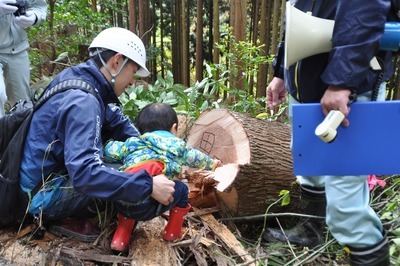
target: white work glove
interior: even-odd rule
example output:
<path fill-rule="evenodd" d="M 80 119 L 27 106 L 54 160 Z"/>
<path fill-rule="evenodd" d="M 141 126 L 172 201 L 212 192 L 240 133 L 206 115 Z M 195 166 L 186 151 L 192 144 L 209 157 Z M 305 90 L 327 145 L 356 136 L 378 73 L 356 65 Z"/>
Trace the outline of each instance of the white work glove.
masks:
<path fill-rule="evenodd" d="M 16 0 L 0 0 L 0 15 L 9 14 L 11 14 L 18 10 L 19 9 L 15 6 L 9 5 L 12 4 L 16 4 Z"/>
<path fill-rule="evenodd" d="M 16 23 L 21 26 L 21 27 L 26 28 L 33 25 L 37 22 L 37 16 L 31 11 L 26 11 L 26 14 L 21 16 L 16 16 L 15 19 Z"/>

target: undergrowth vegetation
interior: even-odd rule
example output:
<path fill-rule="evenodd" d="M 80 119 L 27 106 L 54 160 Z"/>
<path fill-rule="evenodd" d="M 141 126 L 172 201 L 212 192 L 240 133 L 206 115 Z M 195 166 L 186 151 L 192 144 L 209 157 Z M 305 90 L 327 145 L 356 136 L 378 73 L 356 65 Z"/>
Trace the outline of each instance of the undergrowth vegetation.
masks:
<path fill-rule="evenodd" d="M 325 240 L 324 244 L 313 249 L 292 245 L 290 242 L 286 243 L 262 243 L 260 234 L 255 240 L 243 239 L 258 260 L 258 265 L 269 265 L 273 266 L 288 265 L 349 265 L 346 249 L 335 240 L 330 233 L 326 226 Z M 374 186 L 371 191 L 371 206 L 380 217 L 384 227 L 388 234 L 391 265 L 400 265 L 400 176 L 396 175 L 379 177 L 387 183 L 384 187 L 378 186 Z M 283 194 L 277 202 L 288 202 L 285 198 L 288 194 Z M 260 227 L 264 227 L 256 231 L 262 232 L 267 223 L 263 223 Z M 268 219 L 268 210 L 264 218 Z M 295 219 L 290 216 L 285 219 Z"/>

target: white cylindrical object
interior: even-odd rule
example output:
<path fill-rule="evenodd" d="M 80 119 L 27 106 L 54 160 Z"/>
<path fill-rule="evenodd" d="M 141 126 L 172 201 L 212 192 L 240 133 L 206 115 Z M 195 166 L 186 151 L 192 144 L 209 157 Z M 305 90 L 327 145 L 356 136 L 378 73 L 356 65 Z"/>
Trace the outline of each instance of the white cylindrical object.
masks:
<path fill-rule="evenodd" d="M 318 125 L 316 129 L 315 130 L 315 135 L 316 135 L 323 141 L 327 143 L 328 143 L 332 142 L 335 138 L 337 134 L 337 128 L 341 123 L 345 117 L 342 112 L 341 112 L 337 110 L 333 110 L 328 113 L 328 114 L 322 123 Z"/>

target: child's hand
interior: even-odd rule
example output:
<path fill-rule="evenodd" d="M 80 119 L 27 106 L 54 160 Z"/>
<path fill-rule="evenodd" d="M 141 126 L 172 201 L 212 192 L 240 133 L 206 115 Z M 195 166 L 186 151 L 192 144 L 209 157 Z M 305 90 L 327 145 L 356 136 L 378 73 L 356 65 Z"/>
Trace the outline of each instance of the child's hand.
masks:
<path fill-rule="evenodd" d="M 216 159 L 214 159 L 214 165 L 215 165 L 213 170 L 214 170 L 218 167 L 222 166 L 223 164 L 220 160 Z"/>

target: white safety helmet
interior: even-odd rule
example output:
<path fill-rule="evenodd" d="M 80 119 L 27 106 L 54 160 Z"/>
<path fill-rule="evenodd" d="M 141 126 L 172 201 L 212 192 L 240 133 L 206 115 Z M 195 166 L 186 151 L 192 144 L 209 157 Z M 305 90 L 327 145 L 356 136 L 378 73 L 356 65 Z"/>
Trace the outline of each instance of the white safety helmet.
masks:
<path fill-rule="evenodd" d="M 146 67 L 146 51 L 143 43 L 141 39 L 135 34 L 129 30 L 122 28 L 117 27 L 113 27 L 104 30 L 97 35 L 92 42 L 89 47 L 89 49 L 94 48 L 99 48 L 108 49 L 120 53 L 128 58 L 138 64 L 140 68 L 138 70 L 135 74 L 141 77 L 147 77 L 150 73 Z"/>

